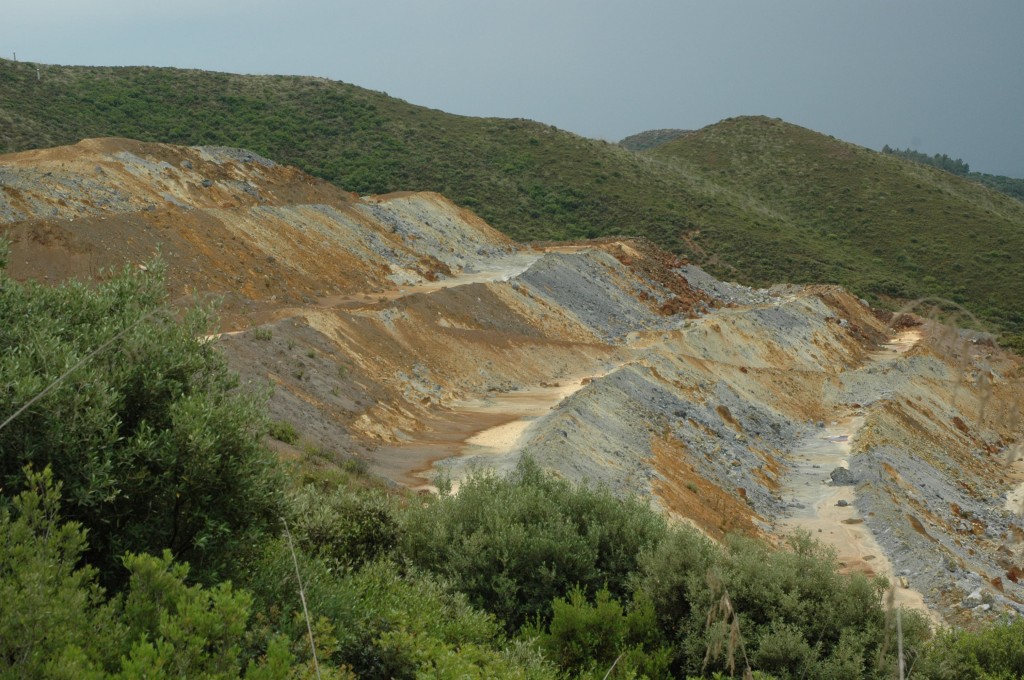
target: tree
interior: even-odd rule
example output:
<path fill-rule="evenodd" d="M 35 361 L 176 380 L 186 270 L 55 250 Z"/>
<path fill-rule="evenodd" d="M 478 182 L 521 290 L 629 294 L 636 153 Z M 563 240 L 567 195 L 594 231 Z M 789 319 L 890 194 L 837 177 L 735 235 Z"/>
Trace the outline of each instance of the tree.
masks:
<path fill-rule="evenodd" d="M 103 591 L 94 585 L 95 570 L 89 567 L 75 568 L 86 545 L 85 531 L 76 522 L 62 523 L 59 516 L 60 488 L 54 485 L 51 470 L 40 472 L 25 471 L 25 490 L 10 501 L 10 508 L 0 508 L 0 658 L 0 675 L 13 671 L 22 677 L 54 676 L 54 661 L 61 659 L 79 669 L 95 669 L 97 660 L 90 660 L 85 651 L 93 637 L 103 635 L 109 642 L 116 637 L 112 618 L 98 611 L 103 599 Z"/>
<path fill-rule="evenodd" d="M 223 583 L 209 589 L 185 583 L 189 566 L 174 562 L 168 551 L 160 558 L 147 555 L 128 555 L 124 561 L 130 576 L 126 597 L 107 600 L 104 590 L 95 583 L 96 569 L 77 566 L 87 545 L 86 533 L 77 522 L 64 522 L 60 514 L 61 488 L 48 467 L 41 472 L 25 471 L 26 489 L 11 500 L 11 508 L 0 509 L 0 677 L 95 678 L 186 677 L 241 678 L 243 666 L 242 647 L 251 633 L 248 626 L 253 596 Z M 259 663 L 247 663 L 248 677 L 284 677 L 295 660 L 285 645 L 275 638 Z"/>
<path fill-rule="evenodd" d="M 277 522 L 282 502 L 282 487 L 274 456 L 262 446 L 261 396 L 243 392 L 214 345 L 200 340 L 210 321 L 210 310 L 196 306 L 181 313 L 168 305 L 161 263 L 156 262 L 143 271 L 127 271 L 93 287 L 78 282 L 52 287 L 16 282 L 0 272 L 0 453 L 0 484 L 8 495 L 26 488 L 25 465 L 43 470 L 48 464 L 63 487 L 66 517 L 89 531 L 89 562 L 98 567 L 104 584 L 122 586 L 126 577 L 120 559 L 127 552 L 159 554 L 168 548 L 178 560 L 190 560 L 198 577 L 211 583 L 227 573 L 231 560 Z"/>

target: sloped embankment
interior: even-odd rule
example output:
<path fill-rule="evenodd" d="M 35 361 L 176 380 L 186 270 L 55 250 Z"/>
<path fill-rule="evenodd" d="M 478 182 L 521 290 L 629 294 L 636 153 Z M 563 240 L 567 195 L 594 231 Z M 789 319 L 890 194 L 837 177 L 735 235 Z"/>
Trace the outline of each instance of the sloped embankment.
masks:
<path fill-rule="evenodd" d="M 11 274 L 48 280 L 101 277 L 104 266 L 141 265 L 160 247 L 174 296 L 223 299 L 218 345 L 247 381 L 274 386 L 269 416 L 295 424 L 307 440 L 298 447 L 275 443 L 284 455 L 362 455 L 376 472 L 405 485 L 429 487 L 439 474 L 457 481 L 474 465 L 504 469 L 527 453 L 561 476 L 648 497 L 666 512 L 718 538 L 732 531 L 780 537 L 808 505 L 798 480 L 820 497 L 831 470 L 804 465 L 800 447 L 858 419 L 843 457 L 858 484 L 845 499 L 885 552 L 893 570 L 945 611 L 985 615 L 1020 607 L 1020 520 L 1004 508 L 1006 458 L 1020 435 L 1020 366 L 990 346 L 947 342 L 940 327 L 922 326 L 920 343 L 902 355 L 877 362 L 877 350 L 894 332 L 865 305 L 837 287 L 779 287 L 762 291 L 726 284 L 637 240 L 530 248 L 510 242 L 470 213 L 431 193 L 357 197 L 248 152 L 95 139 L 72 147 L 0 157 L 0 216 L 12 245 Z M 882 562 L 857 553 L 847 566 L 877 571 Z"/>

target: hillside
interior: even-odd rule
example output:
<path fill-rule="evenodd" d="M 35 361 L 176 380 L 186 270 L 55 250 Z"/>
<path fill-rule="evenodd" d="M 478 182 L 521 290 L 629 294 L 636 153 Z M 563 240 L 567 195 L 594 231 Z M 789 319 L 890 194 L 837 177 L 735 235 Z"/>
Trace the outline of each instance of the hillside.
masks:
<path fill-rule="evenodd" d="M 1024 203 L 1024 179 L 977 172 L 972 172 L 968 174 L 968 178 L 1014 198 Z"/>
<path fill-rule="evenodd" d="M 905 149 L 893 149 L 886 144 L 881 151 L 886 154 L 890 154 L 926 165 L 930 165 L 969 179 L 1024 202 L 1024 179 L 970 171 L 970 166 L 961 159 L 952 159 L 946 154 L 935 154 L 931 156 L 909 148 Z"/>
<path fill-rule="evenodd" d="M 714 182 L 749 196 L 801 234 L 803 250 L 817 252 L 817 258 L 783 267 L 797 280 L 840 281 L 854 289 L 900 300 L 936 296 L 957 301 L 982 318 L 1019 332 L 1024 321 L 1018 301 L 1024 298 L 1024 280 L 1015 274 L 1024 243 L 1024 211 L 1018 202 L 943 171 L 874 152 L 781 121 L 764 118 L 742 118 L 728 120 L 665 144 L 652 151 L 659 159 L 674 160 L 688 170 L 713 178 Z M 788 245 L 775 245 L 768 241 L 761 243 L 755 256 L 773 261 L 791 259 Z M 755 257 L 751 252 L 739 264 Z"/>
<path fill-rule="evenodd" d="M 996 328 L 1015 333 L 1022 331 L 1021 257 L 1024 209 L 994 194 L 792 126 L 773 126 L 758 118 L 727 121 L 643 154 L 529 121 L 467 118 L 417 106 L 347 84 L 314 78 L 236 75 L 157 68 L 109 68 L 42 66 L 37 81 L 35 65 L 0 60 L 0 150 L 11 151 L 72 143 L 86 137 L 121 136 L 148 141 L 245 147 L 356 192 L 436 191 L 475 211 L 505 234 L 518 239 L 567 239 L 608 235 L 643 236 L 730 279 L 762 286 L 781 280 L 840 283 L 872 301 L 935 295 L 959 301 Z"/>
<path fill-rule="evenodd" d="M 268 406 L 279 456 L 317 467 L 351 462 L 401 486 L 421 490 L 468 483 L 475 468 L 515 471 L 526 456 L 566 480 L 600 485 L 621 497 L 640 499 L 717 540 L 732 532 L 783 544 L 794 530 L 806 529 L 837 549 L 844 571 L 903 578 L 895 593 L 905 603 L 957 621 L 1024 611 L 1019 511 L 1016 459 L 1023 386 L 1019 360 L 934 323 L 887 324 L 887 318 L 836 286 L 785 286 L 756 290 L 715 280 L 699 268 L 635 238 L 532 247 L 511 241 L 470 212 L 431 192 L 360 197 L 248 151 L 100 139 L 65 147 L 0 156 L 0 233 L 11 242 L 8 272 L 15 279 L 106 281 L 122 265 L 143 272 L 155 251 L 162 253 L 172 301 L 222 300 L 222 326 L 209 332 L 202 347 L 220 349 L 248 386 L 274 388 Z"/>

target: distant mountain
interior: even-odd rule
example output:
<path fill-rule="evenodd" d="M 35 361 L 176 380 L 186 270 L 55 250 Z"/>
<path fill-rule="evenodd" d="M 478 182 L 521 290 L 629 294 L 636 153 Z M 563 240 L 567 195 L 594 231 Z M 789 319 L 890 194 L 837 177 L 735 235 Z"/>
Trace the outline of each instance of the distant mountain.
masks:
<path fill-rule="evenodd" d="M 644 151 L 654 147 L 673 140 L 691 131 L 680 129 L 657 129 L 643 132 L 626 137 L 619 142 L 620 145 L 632 151 Z"/>
<path fill-rule="evenodd" d="M 534 121 L 463 117 L 416 106 L 380 93 L 320 78 L 240 75 L 175 69 L 40 66 L 0 59 L 0 152 L 68 144 L 87 137 L 120 136 L 150 141 L 242 147 L 300 168 L 352 192 L 377 194 L 401 190 L 438 192 L 472 209 L 512 238 L 558 240 L 609 235 L 642 235 L 730 279 L 757 286 L 782 281 L 840 283 L 872 301 L 898 304 L 900 300 L 935 295 L 960 301 L 984 321 L 1012 334 L 1024 332 L 1024 205 L 961 178 L 835 140 L 806 129 L 763 118 L 734 118 L 637 153 L 615 144 L 583 138 Z"/>

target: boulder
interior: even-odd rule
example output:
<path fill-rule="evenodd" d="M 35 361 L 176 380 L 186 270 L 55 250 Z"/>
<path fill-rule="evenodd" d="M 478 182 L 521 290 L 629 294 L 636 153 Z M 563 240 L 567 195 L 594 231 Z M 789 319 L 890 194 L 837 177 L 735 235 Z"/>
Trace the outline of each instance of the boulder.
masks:
<path fill-rule="evenodd" d="M 837 467 L 829 474 L 834 486 L 852 486 L 856 484 L 857 480 L 848 468 Z"/>

